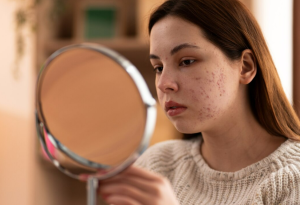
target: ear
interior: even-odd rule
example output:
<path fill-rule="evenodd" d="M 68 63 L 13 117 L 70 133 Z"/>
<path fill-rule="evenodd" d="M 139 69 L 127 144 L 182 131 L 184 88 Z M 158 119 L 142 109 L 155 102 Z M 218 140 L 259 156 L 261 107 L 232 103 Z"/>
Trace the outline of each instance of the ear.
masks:
<path fill-rule="evenodd" d="M 240 81 L 241 84 L 248 84 L 252 81 L 255 76 L 257 72 L 257 65 L 255 57 L 250 49 L 247 49 L 243 51 L 241 58 L 241 64 Z"/>

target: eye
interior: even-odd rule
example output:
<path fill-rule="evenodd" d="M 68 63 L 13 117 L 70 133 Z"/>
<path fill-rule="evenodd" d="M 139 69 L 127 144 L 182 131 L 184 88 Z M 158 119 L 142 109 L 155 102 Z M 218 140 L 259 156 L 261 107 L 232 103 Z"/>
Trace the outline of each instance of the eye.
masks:
<path fill-rule="evenodd" d="M 197 60 L 192 59 L 189 59 L 181 61 L 180 66 L 188 66 L 196 61 Z"/>
<path fill-rule="evenodd" d="M 163 71 L 163 67 L 161 66 L 158 66 L 154 67 L 153 71 L 156 73 L 161 73 Z"/>

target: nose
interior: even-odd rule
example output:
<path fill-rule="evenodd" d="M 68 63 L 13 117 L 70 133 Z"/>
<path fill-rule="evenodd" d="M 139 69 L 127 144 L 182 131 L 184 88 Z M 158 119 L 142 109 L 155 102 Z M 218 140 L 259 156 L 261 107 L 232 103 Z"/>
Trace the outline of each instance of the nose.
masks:
<path fill-rule="evenodd" d="M 179 86 L 174 73 L 171 72 L 164 68 L 163 72 L 158 76 L 156 78 L 156 84 L 157 90 L 159 90 L 165 93 L 172 92 L 177 92 L 179 88 Z"/>

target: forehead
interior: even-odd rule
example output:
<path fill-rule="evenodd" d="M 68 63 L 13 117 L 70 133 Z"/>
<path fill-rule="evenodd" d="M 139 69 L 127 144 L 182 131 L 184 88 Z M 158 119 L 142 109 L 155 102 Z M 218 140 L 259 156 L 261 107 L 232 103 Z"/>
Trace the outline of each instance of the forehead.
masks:
<path fill-rule="evenodd" d="M 168 16 L 155 23 L 151 31 L 150 36 L 150 52 L 154 52 L 159 49 L 166 48 L 164 49 L 170 48 L 183 43 L 188 43 L 194 45 L 200 45 L 207 42 L 200 28 L 196 25 L 181 18 L 173 16 Z"/>

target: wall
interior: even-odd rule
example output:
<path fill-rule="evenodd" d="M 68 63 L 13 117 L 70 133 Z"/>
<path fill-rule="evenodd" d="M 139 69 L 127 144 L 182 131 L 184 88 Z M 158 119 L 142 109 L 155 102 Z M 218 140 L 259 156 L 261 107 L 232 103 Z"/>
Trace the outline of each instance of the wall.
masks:
<path fill-rule="evenodd" d="M 290 102 L 292 103 L 292 38 L 292 26 L 293 4 L 292 0 L 253 0 L 253 12 L 259 23 L 261 27 L 268 45 L 276 67 L 280 77 L 284 90 Z"/>
<path fill-rule="evenodd" d="M 31 160 L 34 156 L 33 149 L 33 143 L 35 137 L 33 119 L 34 78 L 35 78 L 33 66 L 34 46 L 34 35 L 28 30 L 24 31 L 25 40 L 27 45 L 24 57 L 20 63 L 18 79 L 15 79 L 13 72 L 15 56 L 15 33 L 14 16 L 16 9 L 21 1 L 0 0 L 0 23 L 1 27 L 0 38 L 0 124 L 0 160 L 1 164 L 0 175 L 0 204 L 18 205 L 17 204 L 29 205 L 33 191 L 32 187 L 34 162 Z"/>
<path fill-rule="evenodd" d="M 300 1 L 298 0 L 294 0 L 293 11 L 293 38 L 293 89 L 293 96 L 294 106 L 296 111 L 298 115 L 299 118 L 300 116 L 300 67 L 300 57 L 299 59 L 300 51 L 300 5 Z"/>

